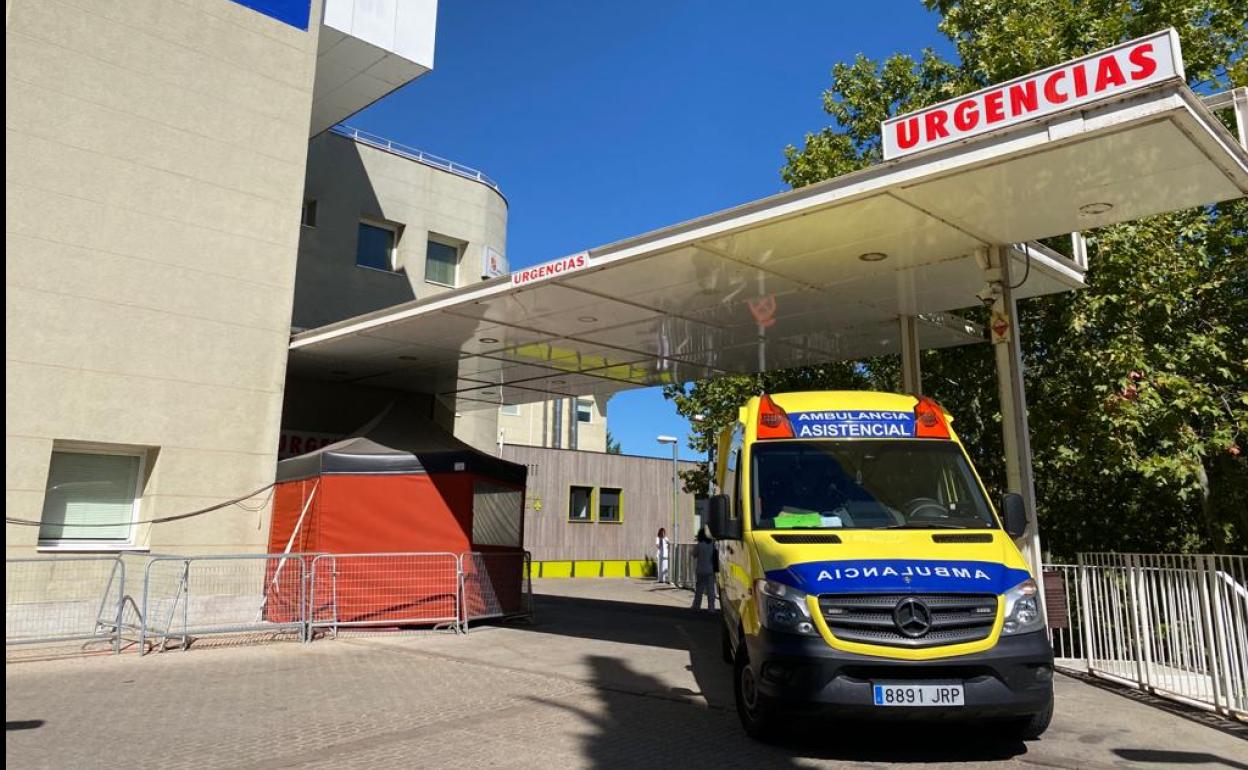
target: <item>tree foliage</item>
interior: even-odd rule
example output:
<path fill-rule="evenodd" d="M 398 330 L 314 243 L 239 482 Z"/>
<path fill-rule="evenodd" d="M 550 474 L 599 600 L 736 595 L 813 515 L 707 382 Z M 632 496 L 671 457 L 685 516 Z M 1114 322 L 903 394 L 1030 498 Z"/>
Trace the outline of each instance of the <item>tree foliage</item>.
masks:
<path fill-rule="evenodd" d="M 1248 551 L 1248 260 L 1248 201 L 1240 200 L 1090 231 L 1088 287 L 1083 291 L 1023 301 L 1020 314 L 1039 509 L 1046 548 L 1064 558 L 1082 550 Z M 900 53 L 880 62 L 861 56 L 835 65 L 822 101 L 832 125 L 806 135 L 803 147 L 786 147 L 782 178 L 794 188 L 859 169 L 880 159 L 880 120 L 1171 26 L 1179 31 L 1189 85 L 1203 91 L 1248 83 L 1248 0 L 924 0 L 942 16 L 938 26 L 957 48 L 956 62 L 927 49 L 918 59 Z M 924 352 L 924 388 L 955 414 L 957 428 L 990 488 L 1001 492 L 1004 480 L 995 367 L 989 345 Z M 750 394 L 809 388 L 896 388 L 898 379 L 896 359 L 875 360 L 728 378 L 666 389 L 682 414 L 705 416 L 691 443 L 702 451 Z M 691 489 L 706 484 L 703 471 L 686 478 Z"/>
<path fill-rule="evenodd" d="M 614 438 L 609 428 L 606 433 L 605 446 L 605 452 L 608 454 L 622 454 L 622 448 L 620 442 Z"/>

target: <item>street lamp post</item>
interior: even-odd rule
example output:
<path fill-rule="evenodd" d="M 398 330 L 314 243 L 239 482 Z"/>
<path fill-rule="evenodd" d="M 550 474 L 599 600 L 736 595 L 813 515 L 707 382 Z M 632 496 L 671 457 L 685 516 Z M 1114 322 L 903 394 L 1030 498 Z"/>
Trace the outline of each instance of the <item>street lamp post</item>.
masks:
<path fill-rule="evenodd" d="M 676 586 L 675 563 L 676 548 L 679 544 L 679 525 L 678 508 L 679 486 L 678 463 L 678 449 L 679 441 L 675 436 L 660 435 L 655 439 L 661 444 L 670 444 L 672 448 L 672 510 L 673 536 L 669 546 L 668 569 L 669 584 Z"/>

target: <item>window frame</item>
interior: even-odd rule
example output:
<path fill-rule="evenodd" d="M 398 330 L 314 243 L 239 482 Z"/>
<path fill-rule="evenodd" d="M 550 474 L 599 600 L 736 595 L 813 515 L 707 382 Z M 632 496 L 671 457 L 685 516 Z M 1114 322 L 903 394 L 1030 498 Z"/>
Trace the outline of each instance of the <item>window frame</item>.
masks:
<path fill-rule="evenodd" d="M 398 250 L 401 231 L 401 225 L 387 221 L 361 217 L 357 222 L 357 233 L 355 259 L 355 267 L 376 272 L 394 275 L 401 275 L 404 271 L 398 264 Z M 388 261 L 389 267 L 385 269 L 359 263 L 360 255 L 360 226 L 367 226 L 376 229 L 388 231 L 391 236 Z"/>
<path fill-rule="evenodd" d="M 587 424 L 593 424 L 593 419 L 594 403 L 593 399 L 578 397 L 575 400 L 575 416 L 578 423 Z M 581 408 L 582 404 L 587 406 L 585 419 L 581 419 Z"/>
<path fill-rule="evenodd" d="M 304 198 L 303 205 L 301 211 L 301 227 L 312 229 L 316 229 L 317 225 L 318 211 L 319 207 L 317 198 Z"/>
<path fill-rule="evenodd" d="M 616 486 L 595 487 L 595 499 L 593 509 L 597 523 L 620 524 L 624 523 L 624 488 Z M 601 505 L 601 495 L 604 490 L 609 490 L 617 492 L 617 514 L 615 519 L 602 519 L 601 514 L 602 510 Z"/>
<path fill-rule="evenodd" d="M 517 417 L 521 416 L 519 404 L 500 404 L 499 409 L 500 416 Z M 508 409 L 513 409 L 514 411 L 509 412 Z"/>
<path fill-rule="evenodd" d="M 576 524 L 591 523 L 596 522 L 596 487 L 592 485 L 582 484 L 569 484 L 568 491 L 566 514 L 567 522 Z M 583 518 L 574 518 L 572 514 L 573 492 L 578 489 L 583 489 L 588 490 L 589 496 L 586 508 L 587 517 Z"/>
<path fill-rule="evenodd" d="M 100 552 L 147 551 L 149 547 L 140 547 L 135 544 L 141 515 L 149 451 L 147 448 L 94 444 L 76 444 L 55 442 L 48 457 L 48 478 L 52 471 L 52 454 L 58 453 L 71 454 L 86 454 L 137 457 L 139 461 L 131 507 L 132 513 L 126 540 L 104 539 L 77 539 L 47 540 L 37 536 L 36 551 L 41 552 Z M 42 529 L 44 511 L 40 510 L 40 529 Z M 45 478 L 44 501 L 46 506 L 47 482 Z"/>
<path fill-rule="evenodd" d="M 466 243 L 449 237 L 430 232 L 426 236 L 426 244 L 424 266 L 424 283 L 445 288 L 456 288 L 459 282 L 461 266 L 466 249 Z M 456 254 L 451 284 L 429 279 L 429 243 L 434 243 L 454 249 Z"/>

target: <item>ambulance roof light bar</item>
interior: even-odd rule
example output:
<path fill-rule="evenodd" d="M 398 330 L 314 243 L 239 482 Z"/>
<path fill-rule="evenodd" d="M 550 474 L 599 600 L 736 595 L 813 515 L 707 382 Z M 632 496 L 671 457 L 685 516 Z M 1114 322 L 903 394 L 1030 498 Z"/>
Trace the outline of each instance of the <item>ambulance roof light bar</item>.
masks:
<path fill-rule="evenodd" d="M 915 438 L 934 438 L 947 439 L 951 438 L 948 422 L 943 408 L 934 400 L 927 396 L 918 396 L 914 410 L 915 418 Z"/>
<path fill-rule="evenodd" d="M 794 432 L 786 412 L 776 404 L 769 394 L 763 394 L 760 399 L 758 423 L 756 429 L 756 435 L 758 439 L 779 439 L 794 438 Z"/>

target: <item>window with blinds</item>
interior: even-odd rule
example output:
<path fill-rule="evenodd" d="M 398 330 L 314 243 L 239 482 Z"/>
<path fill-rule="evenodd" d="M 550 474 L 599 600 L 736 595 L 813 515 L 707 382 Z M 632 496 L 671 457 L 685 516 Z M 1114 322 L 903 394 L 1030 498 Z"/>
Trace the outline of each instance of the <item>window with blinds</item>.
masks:
<path fill-rule="evenodd" d="M 521 519 L 523 515 L 524 496 L 522 490 L 486 482 L 476 481 L 473 488 L 473 512 L 472 541 L 474 545 L 491 545 L 519 547 L 521 543 Z"/>
<path fill-rule="evenodd" d="M 430 238 L 427 243 L 426 260 L 426 282 L 452 287 L 456 285 L 457 270 L 460 253 L 459 247 Z"/>
<path fill-rule="evenodd" d="M 356 262 L 357 266 L 378 270 L 392 272 L 396 271 L 395 259 L 396 231 L 390 227 L 362 222 L 358 226 Z"/>
<path fill-rule="evenodd" d="M 617 523 L 622 522 L 622 488 L 604 488 L 599 489 L 598 496 L 598 514 L 597 518 L 598 522 Z"/>
<path fill-rule="evenodd" d="M 593 491 L 592 487 L 578 486 L 571 486 L 569 493 L 569 521 L 591 522 L 590 507 Z"/>
<path fill-rule="evenodd" d="M 139 453 L 119 453 L 52 451 L 39 535 L 41 545 L 65 542 L 98 541 L 128 542 L 130 538 L 138 500 L 138 491 L 143 459 Z"/>

